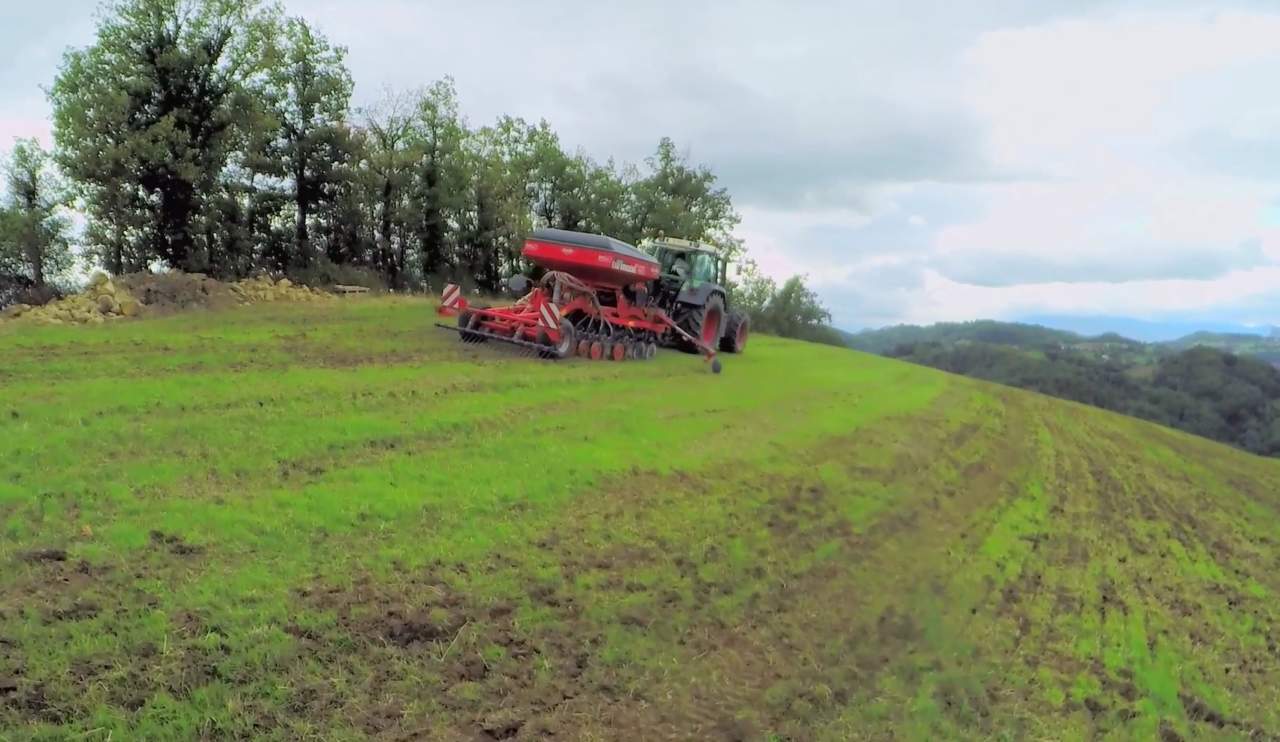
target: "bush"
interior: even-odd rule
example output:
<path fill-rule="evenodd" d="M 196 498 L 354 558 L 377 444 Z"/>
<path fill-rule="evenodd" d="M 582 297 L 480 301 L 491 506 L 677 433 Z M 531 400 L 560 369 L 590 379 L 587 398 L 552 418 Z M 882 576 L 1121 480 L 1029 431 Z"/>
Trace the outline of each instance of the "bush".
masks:
<path fill-rule="evenodd" d="M 20 275 L 0 274 L 0 309 L 15 304 L 25 304 L 33 306 L 43 305 L 63 297 L 63 292 L 55 286 L 47 284 L 41 287 L 36 287 L 30 279 Z"/>

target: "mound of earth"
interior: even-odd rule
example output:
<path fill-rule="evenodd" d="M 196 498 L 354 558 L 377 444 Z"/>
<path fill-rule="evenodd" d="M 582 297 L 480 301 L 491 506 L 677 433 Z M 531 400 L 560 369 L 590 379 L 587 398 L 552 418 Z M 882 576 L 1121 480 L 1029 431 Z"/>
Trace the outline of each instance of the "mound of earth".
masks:
<path fill-rule="evenodd" d="M 295 284 L 286 278 L 276 280 L 264 275 L 231 283 L 223 282 L 200 273 L 175 272 L 159 274 L 138 273 L 121 276 L 114 280 L 102 273 L 95 274 L 85 292 L 38 307 L 18 303 L 5 309 L 2 316 L 10 319 L 21 318 L 49 324 L 99 324 L 106 321 L 148 313 L 165 313 L 196 308 L 217 309 L 239 305 L 275 301 L 320 301 L 333 298 L 325 292 Z"/>
<path fill-rule="evenodd" d="M 121 277 L 120 283 L 129 289 L 145 306 L 158 310 L 179 310 L 195 308 L 224 308 L 237 305 L 274 301 L 313 301 L 331 298 L 328 293 L 293 283 L 287 278 L 276 280 L 264 275 L 231 283 L 223 282 L 200 273 L 169 272 L 162 274 L 137 273 Z"/>
<path fill-rule="evenodd" d="M 206 308 L 218 309 L 233 306 L 239 302 L 226 283 L 199 273 L 170 272 L 161 274 L 141 273 L 128 274 L 120 277 L 119 282 L 130 290 L 146 306 L 160 311 Z"/>

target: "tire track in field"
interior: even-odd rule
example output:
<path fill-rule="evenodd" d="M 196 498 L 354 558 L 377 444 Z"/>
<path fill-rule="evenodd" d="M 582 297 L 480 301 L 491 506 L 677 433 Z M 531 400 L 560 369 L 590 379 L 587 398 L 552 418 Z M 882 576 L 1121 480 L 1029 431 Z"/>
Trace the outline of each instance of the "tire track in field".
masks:
<path fill-rule="evenodd" d="M 408 636 L 403 628 L 425 600 L 420 591 L 434 589 L 438 585 L 422 583 L 402 596 L 397 596 L 393 588 L 371 588 L 368 597 L 375 610 L 380 606 L 386 609 L 381 617 L 374 619 L 352 618 L 351 627 L 370 627 L 365 632 L 374 640 Z M 201 668 L 211 666 L 199 639 L 224 621 L 206 611 L 193 611 L 165 600 L 163 604 L 153 604 L 154 608 L 170 614 L 170 619 L 190 628 L 173 637 L 174 641 L 166 649 L 170 662 L 180 667 L 174 672 L 186 672 L 188 664 Z M 216 543 L 205 544 L 200 562 L 180 571 L 147 570 L 148 578 L 160 580 L 180 579 L 189 585 L 204 580 L 218 580 L 235 573 L 238 564 L 256 559 L 253 553 L 227 553 Z M 131 698 L 161 689 L 147 680 L 145 668 L 155 661 L 152 654 L 140 654 L 136 657 L 121 658 L 114 672 L 128 674 L 128 687 L 121 686 L 120 692 L 130 694 Z M 540 431 L 551 431 L 563 424 L 563 418 L 584 411 L 569 405 L 562 404 L 538 413 L 540 408 L 507 414 L 528 414 L 537 424 L 522 426 L 520 436 L 536 435 Z M 421 448 L 405 445 L 390 451 L 374 450 L 364 465 L 375 466 L 396 457 L 416 458 L 421 455 L 444 455 L 448 451 L 427 441 L 419 441 Z M 185 698 L 198 689 L 198 682 L 213 682 L 219 678 L 206 669 L 202 675 L 191 680 L 174 680 L 170 673 L 158 678 L 156 682 Z M 544 648 L 538 656 L 552 657 L 563 665 L 567 655 L 572 665 L 572 643 L 554 637 L 543 638 L 537 646 Z M 758 405 L 742 412 L 735 424 L 749 427 L 766 424 L 776 413 L 776 407 Z M 788 396 L 788 404 L 803 407 L 830 401 L 830 395 L 821 390 L 813 390 L 810 394 Z M 94 590 L 95 597 L 102 605 L 111 600 L 111 591 L 123 589 L 113 581 L 105 581 Z M 350 549 L 360 553 L 381 536 L 375 532 L 366 536 L 356 535 L 349 540 Z M 368 699 L 385 696 L 388 689 L 380 685 L 355 694 L 352 699 L 356 704 L 366 703 Z M 472 605 L 466 614 L 469 620 L 475 616 L 475 627 L 490 620 L 488 607 Z M 401 648 L 393 642 L 392 657 L 404 662 L 409 656 L 418 657 L 422 648 L 418 646 Z M 384 715 L 371 714 L 368 728 L 373 731 L 392 729 Z M 413 673 L 406 677 L 383 673 L 378 682 L 390 687 L 407 682 Z M 519 636 L 509 627 L 496 630 L 504 633 L 475 634 L 480 638 L 488 637 L 498 641 L 508 641 L 504 636 Z M 122 576 L 130 569 L 141 570 L 142 564 L 136 557 L 127 557 L 121 562 Z M 85 673 L 83 682 L 90 683 L 100 682 L 104 674 L 99 668 Z M 289 719 L 273 715 L 266 723 L 273 728 L 289 724 Z M 62 686 L 64 690 L 79 692 L 78 680 L 74 678 Z M 465 447 L 466 441 L 455 438 L 449 441 L 448 449 Z M 40 633 L 62 632 L 66 627 L 52 625 Z M 524 665 L 513 669 L 514 677 L 524 677 Z M 354 465 L 351 457 L 345 457 L 341 467 L 347 469 Z M 471 435 L 483 437 L 486 433 L 483 425 Z M 71 713 L 76 713 L 75 701 L 67 701 Z M 471 669 L 463 668 L 461 678 L 474 673 Z M 341 664 L 342 660 L 329 656 L 326 661 Z M 520 652 L 527 652 L 525 639 L 517 639 L 522 642 Z M 796 419 L 795 425 L 803 426 L 803 415 Z M 787 430 L 786 426 L 775 426 L 776 431 Z M 462 625 L 449 624 L 453 629 L 460 630 Z M 593 400 L 584 400 L 578 404 L 589 405 Z M 411 629 L 408 633 L 417 636 L 417 629 Z M 464 638 L 462 646 L 472 646 Z M 491 723 L 483 720 L 474 723 Z"/>
<path fill-rule="evenodd" d="M 990 622 L 991 647 L 970 672 L 997 679 L 988 685 L 995 698 L 1016 699 L 1021 727 L 1003 727 L 1022 736 L 1062 735 L 1088 737 L 1117 732 L 1144 738 L 1219 735 L 1229 730 L 1266 737 L 1255 701 L 1245 702 L 1258 688 L 1275 687 L 1276 678 L 1250 675 L 1250 663 L 1226 669 L 1234 683 L 1219 683 L 1224 673 L 1207 671 L 1217 663 L 1232 664 L 1239 651 L 1222 638 L 1199 648 L 1180 639 L 1176 630 L 1201 625 L 1208 598 L 1224 585 L 1194 573 L 1196 562 L 1177 555 L 1203 556 L 1222 543 L 1222 535 L 1184 525 L 1193 502 L 1204 497 L 1178 473 L 1160 472 L 1127 434 L 1121 418 L 1058 409 L 1042 418 L 1061 454 L 1054 456 L 1046 491 L 1051 493 L 1048 511 L 1017 577 L 1002 590 L 998 609 L 983 619 Z M 1207 703 L 1197 682 L 1227 691 Z"/>
<path fill-rule="evenodd" d="M 853 524 L 840 515 L 841 496 L 804 477 L 769 479 L 734 486 L 732 497 L 745 498 L 739 487 L 750 487 L 754 494 L 712 543 L 732 543 L 738 534 L 761 522 L 774 531 L 769 562 L 743 572 L 740 583 L 704 579 L 709 564 L 725 559 L 723 545 L 682 556 L 679 543 L 668 537 L 617 547 L 618 531 L 645 534 L 658 530 L 647 522 L 677 501 L 663 497 L 662 481 L 630 486 L 623 482 L 574 511 L 577 524 L 555 539 L 550 550 L 572 580 L 590 576 L 606 585 L 584 599 L 608 604 L 612 583 L 616 593 L 626 593 L 627 572 L 673 564 L 678 575 L 674 591 L 691 590 L 695 598 L 625 619 L 664 638 L 680 660 L 660 676 L 633 682 L 645 691 L 626 713 L 645 717 L 653 736 L 727 738 L 775 729 L 804 739 L 819 720 L 838 714 L 843 706 L 873 687 L 892 659 L 920 643 L 922 630 L 907 606 L 890 596 L 904 585 L 929 583 L 936 576 L 937 558 L 965 531 L 971 515 L 1007 496 L 1003 471 L 1016 470 L 1018 454 L 1006 451 L 997 462 L 984 457 L 993 441 L 1003 441 L 1010 431 L 1008 401 L 1003 399 L 997 417 L 980 425 L 956 420 L 957 394 L 937 401 L 931 411 L 907 420 L 886 419 L 855 436 L 832 439 L 801 455 L 807 467 L 842 461 L 857 482 L 894 483 L 899 493 L 884 509 L 870 514 L 866 522 Z M 739 612 L 727 616 L 707 607 L 745 584 L 751 586 Z M 671 626 L 662 613 L 694 617 L 688 627 Z M 591 532 L 596 521 L 608 524 L 610 536 Z M 835 545 L 827 559 L 812 559 L 812 554 Z M 607 542 L 616 546 L 601 559 L 597 550 Z M 691 483 L 673 483 L 680 492 Z"/>
<path fill-rule="evenodd" d="M 387 689 L 408 680 L 404 662 L 422 663 L 423 680 L 444 706 L 431 712 L 436 722 L 428 738 L 466 739 L 505 718 L 534 739 L 537 729 L 576 739 L 732 736 L 734 718 L 724 712 L 757 704 L 762 692 L 746 672 L 779 656 L 767 647 L 774 636 L 804 643 L 800 630 L 828 631 L 828 623 L 806 624 L 799 605 L 817 584 L 838 578 L 846 550 L 886 538 L 920 520 L 919 514 L 884 527 L 876 525 L 922 495 L 906 484 L 855 525 L 842 513 L 827 483 L 811 477 L 812 467 L 840 463 L 838 475 L 864 482 L 893 482 L 929 471 L 935 443 L 971 454 L 982 429 L 949 419 L 937 401 L 933 413 L 919 423 L 883 418 L 853 435 L 824 440 L 800 453 L 784 472 L 770 473 L 740 462 L 694 473 L 620 475 L 583 494 L 529 551 L 500 552 L 480 562 L 437 565 L 434 578 L 411 574 L 399 584 L 378 580 L 358 584 L 349 596 L 344 588 L 329 588 L 304 599 L 325 601 L 298 613 L 302 616 L 335 604 L 342 610 L 339 635 L 305 640 L 322 655 L 355 637 L 358 654 L 327 659 L 345 677 L 372 677 L 376 686 L 358 689 L 340 708 L 304 702 L 307 713 L 335 713 L 365 719 L 364 698 L 387 697 Z M 691 675 L 660 678 L 609 659 L 609 636 L 637 632 L 658 637 L 663 651 L 693 662 Z M 448 627 L 467 626 L 447 660 L 431 660 L 420 644 L 397 645 L 411 624 L 413 637 L 425 633 L 438 658 L 446 642 L 428 614 L 441 608 L 449 612 Z M 733 569 L 733 540 L 765 528 L 769 538 L 753 545 L 761 561 Z M 483 599 L 465 592 L 480 579 L 513 585 L 519 592 Z M 413 716 L 387 727 L 385 714 L 368 729 L 393 735 L 396 729 L 417 728 Z M 727 692 L 713 699 L 695 686 L 711 672 Z M 657 713 L 664 693 L 691 695 L 695 701 L 674 703 L 674 714 Z M 513 622 L 511 606 L 546 617 L 530 628 Z M 496 644 L 519 656 L 485 660 L 484 648 Z M 737 610 L 722 614 L 709 604 L 726 599 L 743 601 Z M 826 543 L 839 543 L 840 552 L 814 559 Z M 668 531 L 668 516 L 694 530 Z M 951 474 L 960 478 L 973 461 L 967 458 Z M 725 528 L 706 532 L 700 515 Z M 359 669 L 366 662 L 380 669 L 372 676 Z M 661 577 L 650 584 L 643 575 L 653 570 Z M 707 510 L 721 507 L 727 523 Z M 297 678 L 299 687 L 314 688 L 313 681 Z M 557 669 L 550 675 L 533 671 L 543 666 Z M 867 491 L 868 503 L 884 493 Z"/>

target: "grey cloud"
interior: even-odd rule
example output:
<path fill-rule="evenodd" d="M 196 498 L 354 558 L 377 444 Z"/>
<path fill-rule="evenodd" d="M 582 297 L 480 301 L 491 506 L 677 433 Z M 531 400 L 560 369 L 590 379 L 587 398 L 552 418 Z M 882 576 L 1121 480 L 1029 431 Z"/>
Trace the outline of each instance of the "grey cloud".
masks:
<path fill-rule="evenodd" d="M 817 222 L 798 231 L 792 240 L 806 254 L 833 261 L 854 261 L 877 255 L 920 256 L 933 250 L 936 229 L 977 217 L 981 209 L 961 187 L 925 184 L 894 200 L 890 206 L 881 210 L 864 225 L 858 226 Z"/>
<path fill-rule="evenodd" d="M 918 301 L 919 291 L 924 285 L 924 262 L 919 257 L 860 265 L 847 269 L 837 281 L 824 283 L 820 280 L 815 282 L 816 290 L 824 304 L 832 314 L 832 323 L 847 331 L 888 324 L 907 313 L 914 302 Z"/>
<path fill-rule="evenodd" d="M 1141 280 L 1184 279 L 1206 280 L 1220 277 L 1231 271 L 1265 266 L 1270 264 L 1258 240 L 1247 240 L 1235 245 L 1207 245 L 1194 248 L 1150 245 L 1120 246 L 1107 254 L 1077 255 L 1066 253 L 1054 256 L 1037 255 L 1029 251 L 1020 253 L 969 251 L 935 257 L 931 264 L 944 276 L 958 282 L 985 287 L 1003 287 L 1025 284 L 1056 282 L 1096 282 L 1119 283 Z"/>

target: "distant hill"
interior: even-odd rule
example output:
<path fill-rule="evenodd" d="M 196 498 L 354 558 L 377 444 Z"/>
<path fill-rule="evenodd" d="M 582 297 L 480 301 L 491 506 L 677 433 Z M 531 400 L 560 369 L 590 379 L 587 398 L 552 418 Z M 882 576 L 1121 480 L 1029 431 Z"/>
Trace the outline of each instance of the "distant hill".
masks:
<path fill-rule="evenodd" d="M 1280 341 L 1256 335 L 1197 333 L 1168 344 L 1147 344 L 1112 333 L 1091 337 L 1035 325 L 987 321 L 925 326 L 901 326 L 853 334 L 850 347 L 981 379 L 998 382 L 1139 417 L 1227 443 L 1263 455 L 1280 455 L 1280 373 L 1273 364 L 1280 361 Z"/>
<path fill-rule="evenodd" d="M 1083 339 L 1077 334 L 1032 324 L 1012 323 L 989 320 L 980 320 L 960 323 L 940 323 L 927 326 L 901 325 L 856 333 L 849 336 L 849 346 L 862 351 L 883 354 L 903 344 L 929 343 L 983 342 L 1025 348 L 1046 348 L 1079 342 Z"/>
<path fill-rule="evenodd" d="M 1199 346 L 1208 347 L 1244 356 L 1254 357 L 1274 365 L 1280 362 L 1280 337 L 1240 333 L 1222 333 L 1202 331 L 1190 334 L 1164 344 L 1167 347 L 1174 349 L 1187 349 Z"/>
<path fill-rule="evenodd" d="M 1019 322 L 1037 324 L 1056 329 L 1074 332 L 1084 335 L 1097 335 L 1111 332 L 1146 342 L 1155 343 L 1173 341 L 1198 332 L 1241 334 L 1264 336 L 1271 333 L 1272 328 L 1223 323 L 1206 322 L 1194 319 L 1159 321 L 1151 321 L 1115 316 L 1030 315 L 1018 318 Z"/>

